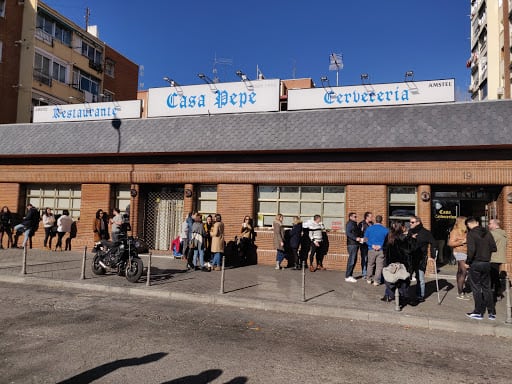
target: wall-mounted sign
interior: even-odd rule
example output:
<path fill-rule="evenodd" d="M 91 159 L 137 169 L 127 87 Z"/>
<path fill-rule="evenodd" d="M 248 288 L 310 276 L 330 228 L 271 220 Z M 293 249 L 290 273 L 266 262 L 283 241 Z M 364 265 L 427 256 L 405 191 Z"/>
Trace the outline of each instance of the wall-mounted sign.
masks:
<path fill-rule="evenodd" d="M 148 90 L 148 117 L 176 116 L 214 114 L 240 113 L 249 112 L 279 111 L 279 78 L 270 80 L 249 80 L 232 83 L 221 83 L 184 86 L 175 85 L 161 88 L 152 88 Z"/>
<path fill-rule="evenodd" d="M 449 79 L 445 80 L 415 81 L 407 81 L 399 83 L 375 84 L 365 84 L 356 86 L 338 87 L 332 87 L 328 86 L 308 89 L 288 89 L 288 110 L 296 110 L 332 108 L 369 107 L 412 104 L 455 102 L 455 79 Z"/>
<path fill-rule="evenodd" d="M 95 103 L 37 106 L 34 108 L 33 122 L 61 122 L 80 121 L 103 120 L 141 118 L 141 100 L 132 100 L 130 101 L 119 101 Z"/>

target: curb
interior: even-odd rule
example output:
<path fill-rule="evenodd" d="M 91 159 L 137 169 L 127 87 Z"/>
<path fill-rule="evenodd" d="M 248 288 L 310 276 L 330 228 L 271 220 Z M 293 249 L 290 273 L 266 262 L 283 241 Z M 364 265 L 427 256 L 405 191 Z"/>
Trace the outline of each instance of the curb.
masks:
<path fill-rule="evenodd" d="M 36 285 L 48 287 L 81 289 L 85 290 L 103 292 L 141 297 L 149 297 L 168 300 L 172 300 L 200 304 L 219 305 L 292 314 L 328 317 L 353 321 L 368 321 L 414 328 L 423 328 L 433 330 L 464 333 L 468 334 L 501 337 L 512 339 L 512 326 L 498 321 L 494 324 L 487 324 L 469 320 L 460 321 L 405 315 L 400 312 L 392 313 L 376 312 L 333 306 L 300 303 L 280 302 L 270 300 L 230 297 L 226 295 L 214 295 L 168 291 L 154 289 L 118 287 L 100 284 L 90 284 L 83 282 L 76 282 L 64 280 L 52 280 L 34 277 L 0 275 L 0 282 L 15 284 Z"/>

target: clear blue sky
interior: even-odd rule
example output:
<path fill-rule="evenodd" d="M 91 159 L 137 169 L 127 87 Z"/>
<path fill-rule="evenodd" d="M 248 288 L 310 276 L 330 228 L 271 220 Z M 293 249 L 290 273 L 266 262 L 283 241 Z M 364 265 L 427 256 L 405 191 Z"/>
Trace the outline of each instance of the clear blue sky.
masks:
<path fill-rule="evenodd" d="M 218 75 L 221 81 L 238 81 L 235 72 L 239 69 L 255 79 L 257 65 L 266 77 L 283 79 L 311 77 L 318 86 L 321 76 L 328 76 L 332 86 L 336 83 L 336 72 L 329 71 L 329 53 L 343 53 L 344 69 L 340 71 L 340 85 L 361 84 L 360 73 L 368 73 L 372 83 L 403 82 L 406 70 L 414 70 L 414 80 L 456 78 L 456 100 L 469 100 L 467 89 L 470 82 L 470 72 L 464 65 L 470 54 L 469 0 L 432 0 L 428 1 L 406 0 L 261 0 L 253 2 L 237 0 L 152 0 L 146 1 L 124 0 L 45 0 L 47 4 L 82 27 L 85 27 L 85 8 L 90 8 L 89 25 L 98 25 L 100 39 L 144 68 L 139 80 L 142 89 L 167 86 L 161 77 L 168 76 L 182 85 L 202 84 L 196 73 L 203 72 L 211 77 L 215 59 L 228 59 L 230 64 L 217 64 Z"/>

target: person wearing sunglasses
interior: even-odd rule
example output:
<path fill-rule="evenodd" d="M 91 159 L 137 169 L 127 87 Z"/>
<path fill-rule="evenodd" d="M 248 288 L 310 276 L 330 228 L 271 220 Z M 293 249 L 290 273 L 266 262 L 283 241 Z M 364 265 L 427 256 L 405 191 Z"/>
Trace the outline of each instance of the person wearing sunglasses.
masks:
<path fill-rule="evenodd" d="M 412 252 L 411 256 L 413 268 L 415 272 L 417 280 L 416 285 L 416 298 L 417 302 L 425 302 L 425 273 L 427 266 L 429 244 L 431 248 L 431 255 L 435 255 L 435 249 L 437 249 L 437 242 L 431 232 L 424 227 L 421 220 L 418 216 L 412 216 L 409 221 L 410 227 L 408 234 L 408 236 L 416 240 L 415 247 Z"/>

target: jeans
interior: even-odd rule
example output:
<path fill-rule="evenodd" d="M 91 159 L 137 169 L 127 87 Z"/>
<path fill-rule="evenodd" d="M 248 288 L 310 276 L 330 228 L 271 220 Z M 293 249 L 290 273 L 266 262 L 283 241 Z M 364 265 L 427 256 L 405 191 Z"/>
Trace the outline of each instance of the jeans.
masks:
<path fill-rule="evenodd" d="M 417 268 L 415 272 L 417 281 L 416 284 L 416 296 L 419 298 L 424 298 L 425 296 L 425 271 L 419 268 Z"/>
<path fill-rule="evenodd" d="M 362 244 L 360 247 L 361 265 L 363 279 L 364 278 L 367 276 L 368 251 L 368 245 L 366 244 Z"/>
<path fill-rule="evenodd" d="M 347 265 L 345 277 L 347 278 L 351 276 L 352 276 L 355 264 L 356 264 L 357 260 L 357 254 L 359 247 L 359 245 L 347 245 L 347 248 L 349 256 L 347 261 Z"/>
<path fill-rule="evenodd" d="M 197 259 L 199 255 L 200 268 L 204 267 L 204 250 L 202 249 L 194 249 L 193 258 L 193 262 L 194 266 L 198 267 Z"/>
<path fill-rule="evenodd" d="M 285 254 L 283 250 L 277 250 L 276 259 L 277 262 L 279 262 L 279 264 L 284 260 L 285 256 Z"/>
<path fill-rule="evenodd" d="M 212 266 L 221 266 L 221 257 L 222 253 L 220 252 L 215 252 L 213 257 Z"/>
<path fill-rule="evenodd" d="M 27 242 L 28 241 L 31 229 L 29 228 L 24 228 L 26 227 L 22 224 L 19 224 L 14 227 L 14 229 L 16 238 L 17 240 L 17 232 L 20 231 L 24 231 L 24 239 L 22 245 L 22 247 L 25 247 Z"/>

